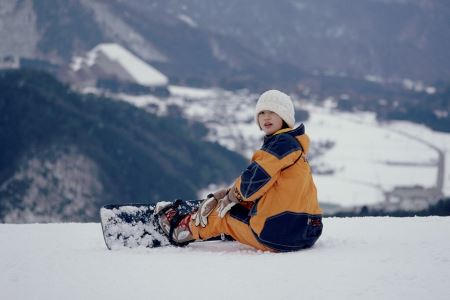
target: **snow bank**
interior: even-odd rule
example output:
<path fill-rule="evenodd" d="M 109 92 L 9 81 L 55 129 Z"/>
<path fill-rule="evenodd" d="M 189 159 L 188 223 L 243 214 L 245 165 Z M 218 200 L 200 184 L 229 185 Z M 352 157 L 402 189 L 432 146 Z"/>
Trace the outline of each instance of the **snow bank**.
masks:
<path fill-rule="evenodd" d="M 259 252 L 235 242 L 218 242 L 196 243 L 184 248 L 136 249 L 132 250 L 108 251 L 104 245 L 99 224 L 0 225 L 0 283 L 3 299 L 178 299 L 378 299 L 446 299 L 450 291 L 447 281 L 450 276 L 450 241 L 447 236 L 450 229 L 450 218 L 430 217 L 426 218 L 328 218 L 324 220 L 324 234 L 314 248 L 294 253 L 276 254 Z"/>

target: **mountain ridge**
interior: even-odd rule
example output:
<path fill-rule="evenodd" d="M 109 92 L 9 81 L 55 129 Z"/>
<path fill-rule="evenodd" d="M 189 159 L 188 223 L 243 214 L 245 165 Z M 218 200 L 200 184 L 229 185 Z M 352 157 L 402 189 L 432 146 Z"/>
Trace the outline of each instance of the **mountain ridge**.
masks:
<path fill-rule="evenodd" d="M 450 58 L 446 51 L 450 46 L 450 8 L 445 0 L 414 1 L 349 0 L 343 5 L 331 0 L 321 1 L 284 1 L 262 0 L 256 5 L 250 1 L 243 2 L 234 0 L 221 3 L 190 0 L 186 1 L 173 0 L 154 3 L 145 3 L 141 1 L 100 1 L 68 0 L 61 2 L 30 0 L 18 0 L 3 4 L 4 31 L 0 29 L 0 36 L 6 45 L 0 46 L 0 55 L 14 54 L 48 60 L 54 63 L 65 65 L 75 55 L 80 55 L 101 43 L 112 42 L 121 44 L 149 62 L 153 63 L 175 83 L 191 83 L 239 87 L 270 83 L 292 89 L 301 81 L 303 73 L 328 72 L 361 78 L 370 75 L 391 79 L 409 78 L 431 83 L 450 76 Z M 23 19 L 26 14 L 27 22 L 15 23 L 14 17 Z M 28 39 L 17 39 L 23 32 L 27 33 Z"/>

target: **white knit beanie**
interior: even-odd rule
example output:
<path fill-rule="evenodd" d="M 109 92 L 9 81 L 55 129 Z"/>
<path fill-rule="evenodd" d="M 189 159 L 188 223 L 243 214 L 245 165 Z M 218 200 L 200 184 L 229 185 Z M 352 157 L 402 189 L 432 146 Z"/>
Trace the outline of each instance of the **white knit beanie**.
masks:
<path fill-rule="evenodd" d="M 255 114 L 255 120 L 259 127 L 258 118 L 259 112 L 266 110 L 274 112 L 278 114 L 286 123 L 289 127 L 293 128 L 295 124 L 295 114 L 294 107 L 292 101 L 290 97 L 284 93 L 277 90 L 269 90 L 260 95 L 256 105 Z"/>

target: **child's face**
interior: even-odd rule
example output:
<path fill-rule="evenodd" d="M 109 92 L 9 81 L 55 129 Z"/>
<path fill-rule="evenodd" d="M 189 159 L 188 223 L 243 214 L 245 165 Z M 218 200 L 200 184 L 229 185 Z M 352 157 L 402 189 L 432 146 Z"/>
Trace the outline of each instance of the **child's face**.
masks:
<path fill-rule="evenodd" d="M 262 111 L 258 114 L 258 123 L 260 127 L 265 133 L 266 135 L 270 135 L 281 129 L 283 125 L 283 121 L 279 115 L 274 112 L 266 110 Z"/>

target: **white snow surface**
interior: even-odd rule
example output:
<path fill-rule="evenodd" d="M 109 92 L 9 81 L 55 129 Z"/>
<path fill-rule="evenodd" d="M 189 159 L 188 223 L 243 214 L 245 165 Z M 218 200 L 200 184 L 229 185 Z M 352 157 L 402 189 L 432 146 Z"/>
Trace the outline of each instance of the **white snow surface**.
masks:
<path fill-rule="evenodd" d="M 120 45 L 113 43 L 106 43 L 98 45 L 87 54 L 87 58 L 85 59 L 85 63 L 90 66 L 94 64 L 98 56 L 98 53 L 101 53 L 122 66 L 135 80 L 138 84 L 152 86 L 166 85 L 168 82 L 168 78 L 159 71 Z M 79 69 L 84 61 L 83 58 L 75 57 L 71 68 L 76 71 Z"/>
<path fill-rule="evenodd" d="M 86 299 L 259 299 L 448 299 L 450 288 L 447 281 L 450 276 L 450 239 L 446 238 L 450 229 L 450 217 L 378 218 L 367 217 L 363 218 L 324 218 L 324 234 L 313 248 L 297 252 L 276 254 L 257 251 L 236 242 L 197 242 L 183 248 L 127 249 L 108 251 L 104 245 L 100 224 L 62 224 L 0 225 L 0 282 L 2 299 L 26 300 L 31 299 L 55 300 Z"/>

